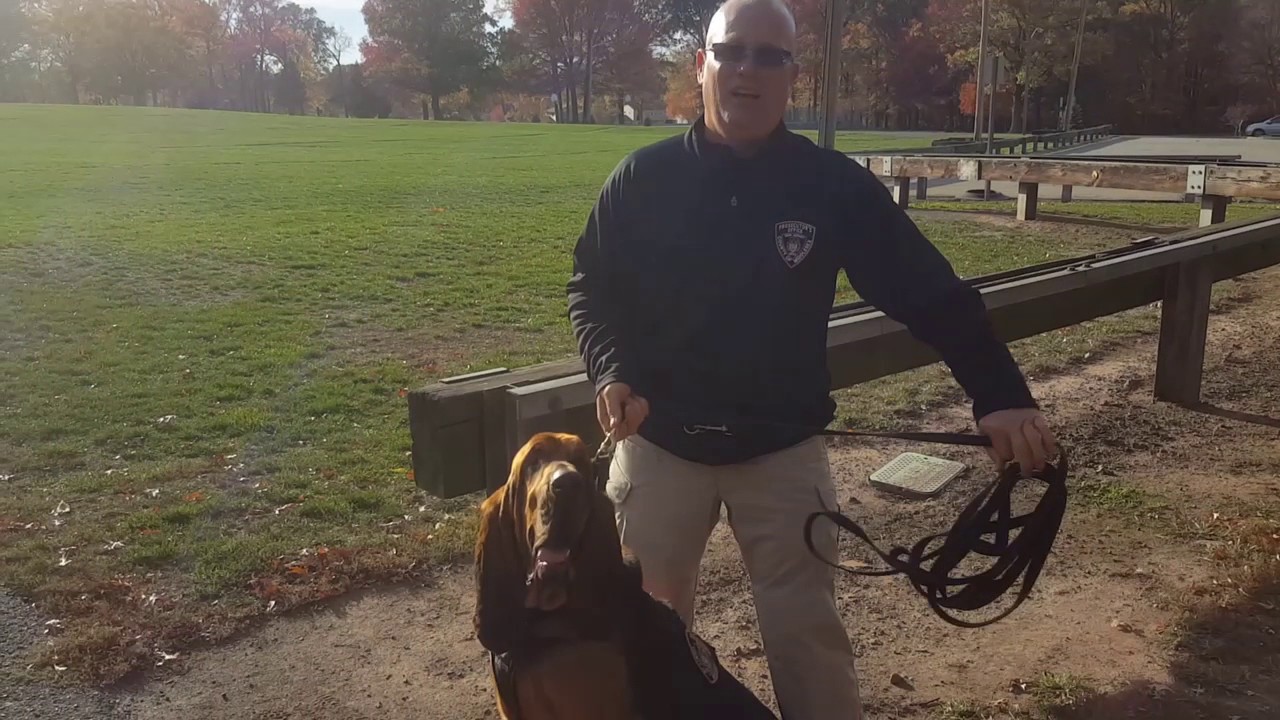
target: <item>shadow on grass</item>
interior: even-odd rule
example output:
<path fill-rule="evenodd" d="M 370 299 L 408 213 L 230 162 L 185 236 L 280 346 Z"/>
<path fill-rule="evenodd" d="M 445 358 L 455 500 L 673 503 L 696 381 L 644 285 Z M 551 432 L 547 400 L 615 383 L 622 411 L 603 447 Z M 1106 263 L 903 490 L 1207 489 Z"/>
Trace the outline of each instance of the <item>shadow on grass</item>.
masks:
<path fill-rule="evenodd" d="M 1173 682 L 1165 686 L 1140 681 L 1111 692 L 1096 694 L 1069 707 L 1045 707 L 1046 716 L 1055 720 L 1080 720 L 1133 718 L 1139 720 L 1242 720 L 1280 717 L 1280 574 L 1280 567 L 1271 566 L 1259 580 L 1234 592 L 1231 599 L 1216 603 L 1206 601 L 1183 622 L 1172 652 L 1169 672 Z"/>

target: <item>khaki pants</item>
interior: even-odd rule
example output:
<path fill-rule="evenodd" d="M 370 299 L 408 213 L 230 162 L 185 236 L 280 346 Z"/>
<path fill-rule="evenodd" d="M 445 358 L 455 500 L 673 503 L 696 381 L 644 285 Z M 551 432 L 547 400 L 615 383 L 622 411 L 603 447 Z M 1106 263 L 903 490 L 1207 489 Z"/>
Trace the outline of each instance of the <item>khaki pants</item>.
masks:
<path fill-rule="evenodd" d="M 621 541 L 635 554 L 642 566 L 647 591 L 670 603 L 691 626 L 699 566 L 710 534 L 719 520 L 721 503 L 727 506 L 729 523 L 749 574 L 760 631 L 779 708 L 785 720 L 860 720 L 862 716 L 852 647 L 837 610 L 834 595 L 834 571 L 811 555 L 803 540 L 803 523 L 810 512 L 838 507 L 824 443 L 820 437 L 751 462 L 729 466 L 705 466 L 680 459 L 635 435 L 617 445 L 606 491 L 614 502 Z M 814 526 L 814 546 L 833 562 L 837 557 L 836 526 L 821 521 Z"/>

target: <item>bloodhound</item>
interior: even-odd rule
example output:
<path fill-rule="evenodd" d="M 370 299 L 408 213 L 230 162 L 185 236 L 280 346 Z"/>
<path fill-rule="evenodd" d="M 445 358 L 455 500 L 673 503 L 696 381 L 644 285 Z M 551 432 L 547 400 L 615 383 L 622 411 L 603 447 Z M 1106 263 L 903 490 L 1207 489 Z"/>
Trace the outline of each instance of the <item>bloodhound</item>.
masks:
<path fill-rule="evenodd" d="M 474 621 L 478 640 L 490 656 L 499 712 L 504 720 L 730 720 L 776 720 L 776 716 L 720 664 L 713 649 L 686 627 L 673 609 L 644 592 L 640 567 L 620 544 L 611 502 L 593 483 L 591 453 L 580 437 L 544 432 L 531 438 L 516 454 L 506 483 L 483 503 L 475 553 L 477 594 Z"/>

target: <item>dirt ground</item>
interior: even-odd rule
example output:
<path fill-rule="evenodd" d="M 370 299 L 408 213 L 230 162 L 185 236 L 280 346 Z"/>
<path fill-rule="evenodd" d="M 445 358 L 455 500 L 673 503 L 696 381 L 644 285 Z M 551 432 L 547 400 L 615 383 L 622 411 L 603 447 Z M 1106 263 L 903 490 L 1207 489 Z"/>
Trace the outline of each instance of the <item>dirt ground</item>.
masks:
<path fill-rule="evenodd" d="M 1072 500 L 1057 543 L 1032 599 L 1010 617 L 985 629 L 957 629 L 936 618 L 903 578 L 839 578 L 839 600 L 860 657 L 861 681 L 868 719 L 1021 717 L 1253 720 L 1280 716 L 1280 584 L 1264 563 L 1280 561 L 1280 370 L 1280 270 L 1240 279 L 1243 299 L 1210 319 L 1203 408 L 1180 408 L 1151 401 L 1156 339 L 1151 337 L 1054 378 L 1034 379 L 1034 389 L 1071 454 Z M 367 592 L 278 619 L 227 645 L 194 655 L 183 674 L 126 690 L 117 717 L 141 720 L 233 718 L 247 720 L 466 719 L 495 718 L 484 654 L 471 635 L 471 568 L 444 568 L 429 584 Z M 944 529 L 990 473 L 989 461 L 977 450 L 840 440 L 830 444 L 844 510 L 886 548 Z M 743 567 L 724 525 L 714 534 L 702 577 L 697 629 L 718 649 L 725 664 L 764 698 L 773 701 Z M 867 474 L 906 449 L 964 460 L 974 469 L 931 502 L 894 499 L 867 487 Z M 921 428 L 968 430 L 967 408 L 958 405 L 922 418 Z M 841 547 L 846 558 L 869 558 L 847 535 Z M 889 682 L 895 673 L 905 677 L 913 690 Z"/>

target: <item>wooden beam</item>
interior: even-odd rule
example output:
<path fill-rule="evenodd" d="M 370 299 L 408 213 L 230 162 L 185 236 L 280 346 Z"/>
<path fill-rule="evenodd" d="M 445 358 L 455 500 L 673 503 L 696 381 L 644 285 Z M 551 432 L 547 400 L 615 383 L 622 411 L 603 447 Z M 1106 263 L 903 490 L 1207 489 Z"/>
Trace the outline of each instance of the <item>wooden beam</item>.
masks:
<path fill-rule="evenodd" d="M 1280 167 L 1236 167 L 1210 166 L 1205 187 L 1206 194 L 1280 201 Z"/>
<path fill-rule="evenodd" d="M 1180 263 L 1197 261 L 1208 267 L 1216 281 L 1280 263 L 1280 217 L 1270 221 L 1220 229 L 1189 231 L 1172 236 L 1178 242 L 1156 246 L 1126 255 L 1102 259 L 1094 263 L 1058 269 L 1041 276 L 1011 279 L 980 289 L 993 325 L 1002 340 L 1011 341 L 1156 302 L 1166 295 L 1165 270 Z M 828 367 L 833 391 L 939 361 L 932 349 L 915 339 L 903 326 L 874 310 L 828 323 Z M 583 375 L 509 388 L 507 394 L 518 396 L 522 428 L 558 427 L 573 407 L 583 405 L 593 397 Z M 524 437 L 506 451 L 512 453 Z M 573 420 L 574 428 L 588 421 Z"/>
<path fill-rule="evenodd" d="M 1024 182 L 1019 184 L 1017 204 L 1017 219 L 1024 221 L 1034 221 L 1037 217 L 1037 209 L 1039 185 L 1035 183 L 1028 183 Z"/>
<path fill-rule="evenodd" d="M 1198 403 L 1200 399 L 1207 329 L 1213 279 L 1212 264 L 1203 260 L 1183 263 L 1168 269 L 1161 313 L 1161 323 L 1154 393 L 1157 400 L 1186 404 Z"/>
<path fill-rule="evenodd" d="M 574 359 L 530 366 L 513 371 L 500 370 L 447 379 L 409 393 L 408 403 L 414 475 L 417 486 L 435 496 L 448 498 L 471 492 L 505 476 L 508 458 L 504 457 L 505 443 L 497 442 L 502 436 L 505 410 L 502 391 L 508 386 L 579 374 L 585 371 L 581 360 Z"/>
<path fill-rule="evenodd" d="M 580 360 L 545 364 L 455 385 L 439 384 L 409 394 L 414 469 L 420 486 L 437 496 L 451 497 L 492 487 L 504 477 L 513 448 L 532 428 L 563 429 L 581 433 L 595 443 L 601 436 L 594 424 L 594 389 L 586 378 Z M 997 274 L 980 288 L 999 337 L 1009 341 L 1155 302 L 1167 296 L 1167 269 L 1187 262 L 1205 265 L 1212 282 L 1280 264 L 1280 221 L 1279 217 L 1259 222 L 1241 222 L 1182 232 L 1127 255 L 1099 258 L 1030 275 Z M 861 312 L 839 315 L 828 323 L 827 348 L 833 390 L 938 361 L 932 351 L 879 311 L 868 308 Z"/>
<path fill-rule="evenodd" d="M 1210 195 L 1203 195 L 1201 199 L 1201 208 L 1199 218 L 1199 223 L 1201 227 L 1217 224 L 1225 223 L 1228 204 L 1230 198 L 1222 196 Z"/>

